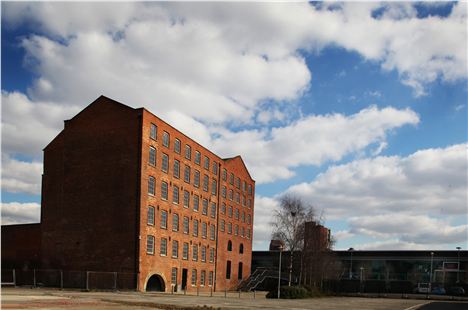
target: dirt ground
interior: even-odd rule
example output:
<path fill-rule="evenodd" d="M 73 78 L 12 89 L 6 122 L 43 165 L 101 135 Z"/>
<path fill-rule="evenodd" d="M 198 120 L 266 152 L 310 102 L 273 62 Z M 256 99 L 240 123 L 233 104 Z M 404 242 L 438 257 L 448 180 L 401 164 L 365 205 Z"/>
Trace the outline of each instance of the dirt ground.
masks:
<path fill-rule="evenodd" d="M 254 298 L 253 293 L 243 293 L 239 299 L 238 293 L 230 293 L 225 299 L 224 294 L 216 294 L 212 297 L 208 296 L 193 296 L 178 294 L 127 292 L 88 292 L 73 290 L 65 290 L 38 288 L 2 288 L 1 295 L 1 303 L 2 309 L 103 309 L 107 310 L 130 309 L 195 309 L 204 307 L 208 309 L 286 309 L 290 310 L 299 309 L 348 309 L 372 309 L 413 310 L 430 302 L 425 300 L 396 299 L 386 298 L 333 297 L 295 300 L 284 300 L 266 299 L 264 293 L 257 293 Z"/>

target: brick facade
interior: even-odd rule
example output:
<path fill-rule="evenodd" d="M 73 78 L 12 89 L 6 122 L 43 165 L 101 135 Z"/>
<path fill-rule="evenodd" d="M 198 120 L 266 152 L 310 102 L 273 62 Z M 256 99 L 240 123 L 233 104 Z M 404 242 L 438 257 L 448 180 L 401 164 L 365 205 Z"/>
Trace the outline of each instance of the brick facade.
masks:
<path fill-rule="evenodd" d="M 42 262 L 44 268 L 132 272 L 137 275 L 135 280 L 138 290 L 156 289 L 219 290 L 235 288 L 241 280 L 247 278 L 250 273 L 255 182 L 250 176 L 240 156 L 224 160 L 143 108 L 134 109 L 102 96 L 70 120 L 65 122 L 65 129 L 44 149 L 44 168 L 42 198 Z M 226 277 L 228 260 L 231 264 L 230 280 Z M 184 253 L 188 246 L 187 258 Z M 230 234 L 227 226 L 232 226 Z M 227 248 L 230 240 L 231 250 Z"/>

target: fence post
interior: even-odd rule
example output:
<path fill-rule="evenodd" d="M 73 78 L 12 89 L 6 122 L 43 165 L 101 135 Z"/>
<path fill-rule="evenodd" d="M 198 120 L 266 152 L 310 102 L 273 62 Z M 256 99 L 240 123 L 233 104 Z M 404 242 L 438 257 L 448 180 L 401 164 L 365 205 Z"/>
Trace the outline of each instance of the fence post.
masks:
<path fill-rule="evenodd" d="M 86 271 L 86 290 L 89 291 L 89 271 Z"/>
<path fill-rule="evenodd" d="M 239 298 L 241 298 L 241 290 L 240 289 L 238 290 Z"/>
<path fill-rule="evenodd" d="M 14 268 L 13 270 L 13 281 L 15 288 L 16 286 L 16 273 Z"/>
<path fill-rule="evenodd" d="M 117 272 L 114 272 L 114 291 L 118 290 L 117 289 Z"/>
<path fill-rule="evenodd" d="M 224 293 L 224 297 L 227 298 L 227 290 L 225 287 Z"/>
<path fill-rule="evenodd" d="M 60 288 L 63 289 L 63 270 L 60 270 Z"/>
<path fill-rule="evenodd" d="M 199 296 L 199 287 L 197 285 L 197 296 Z"/>
<path fill-rule="evenodd" d="M 33 287 L 36 288 L 36 269 L 33 269 Z"/>
<path fill-rule="evenodd" d="M 213 295 L 213 288 L 214 287 L 210 286 L 210 297 L 214 296 Z"/>

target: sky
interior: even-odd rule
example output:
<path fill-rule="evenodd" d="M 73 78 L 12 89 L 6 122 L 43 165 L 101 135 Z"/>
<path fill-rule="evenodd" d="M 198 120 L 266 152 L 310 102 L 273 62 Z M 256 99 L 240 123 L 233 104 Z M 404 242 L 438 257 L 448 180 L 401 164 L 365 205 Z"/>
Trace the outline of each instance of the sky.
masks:
<path fill-rule="evenodd" d="M 396 2 L 244 3 L 121 2 L 115 3 L 1 2 L 1 34 L 2 224 L 39 222 L 43 148 L 63 129 L 63 120 L 71 118 L 101 94 L 133 107 L 145 107 L 223 158 L 241 155 L 256 183 L 253 249 L 267 250 L 271 234 L 271 216 L 278 207 L 278 198 L 286 194 L 298 195 L 308 205 L 314 207 L 321 222 L 332 230 L 336 249 L 451 249 L 468 247 L 467 190 L 468 169 L 467 150 L 467 2 Z"/>

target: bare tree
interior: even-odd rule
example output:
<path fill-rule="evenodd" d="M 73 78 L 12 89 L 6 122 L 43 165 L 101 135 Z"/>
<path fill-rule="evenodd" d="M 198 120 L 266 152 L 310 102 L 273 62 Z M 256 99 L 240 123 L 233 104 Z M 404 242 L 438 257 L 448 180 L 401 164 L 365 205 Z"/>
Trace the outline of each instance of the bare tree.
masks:
<path fill-rule="evenodd" d="M 311 205 L 307 205 L 302 199 L 296 196 L 289 195 L 285 195 L 280 198 L 280 208 L 275 213 L 273 223 L 272 221 L 273 231 L 272 238 L 283 241 L 286 247 L 286 250 L 290 251 L 289 270 L 289 286 L 291 285 L 293 264 L 293 256 L 295 251 L 303 252 L 304 242 L 305 222 L 313 221 L 315 217 L 315 210 Z M 302 276 L 302 265 L 301 270 L 300 279 Z"/>

